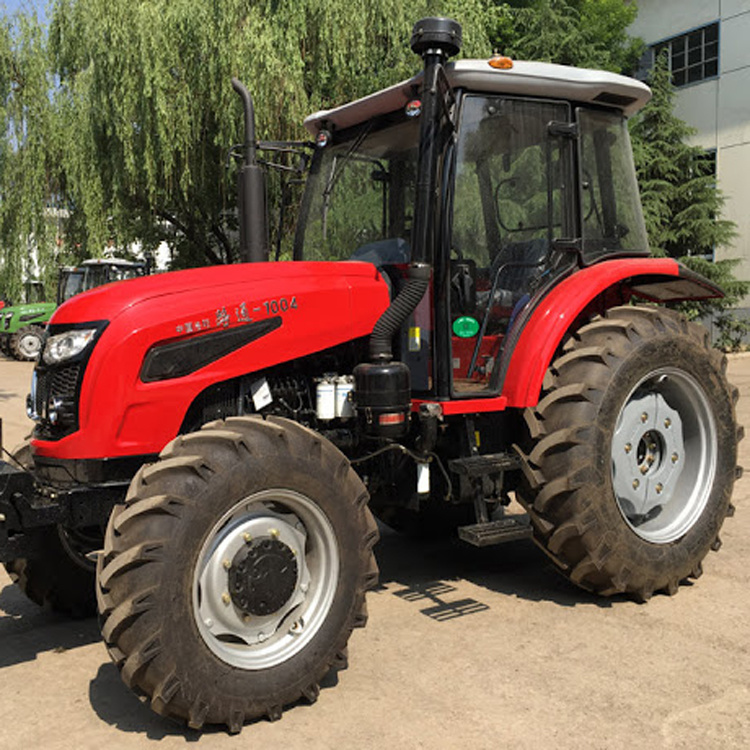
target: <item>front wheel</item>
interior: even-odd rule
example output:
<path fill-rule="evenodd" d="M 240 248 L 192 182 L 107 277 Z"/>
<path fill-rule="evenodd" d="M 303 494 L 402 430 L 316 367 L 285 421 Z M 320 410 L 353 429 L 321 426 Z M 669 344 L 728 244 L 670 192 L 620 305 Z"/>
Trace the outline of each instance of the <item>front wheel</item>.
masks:
<path fill-rule="evenodd" d="M 16 333 L 11 335 L 9 346 L 11 354 L 17 359 L 23 361 L 33 361 L 38 359 L 44 340 L 44 329 L 36 325 L 30 325 L 19 329 Z"/>
<path fill-rule="evenodd" d="M 545 392 L 537 407 L 526 414 L 530 435 L 524 454 L 524 484 L 518 496 L 528 507 L 538 543 L 574 583 L 600 594 L 626 593 L 645 601 L 656 591 L 676 592 L 681 581 L 701 575 L 703 557 L 720 546 L 719 531 L 725 517 L 733 511 L 730 501 L 736 470 L 737 443 L 743 433 L 736 423 L 734 407 L 738 392 L 725 379 L 725 358 L 709 346 L 705 332 L 668 309 L 624 307 L 614 309 L 575 332 L 551 366 L 545 381 Z"/>
<path fill-rule="evenodd" d="M 90 557 L 93 552 L 101 548 L 101 531 L 95 528 L 85 529 L 70 529 L 56 524 L 38 531 L 40 541 L 38 553 L 32 558 L 16 558 L 5 563 L 6 570 L 13 581 L 30 600 L 42 607 L 48 607 L 60 613 L 76 618 L 92 617 L 97 611 L 94 586 L 95 564 Z M 29 440 L 16 447 L 12 454 L 13 460 L 24 469 L 33 469 L 34 461 Z"/>
<path fill-rule="evenodd" d="M 206 724 L 223 724 L 238 732 L 245 721 L 261 716 L 280 718 L 283 707 L 303 698 L 315 701 L 321 679 L 332 667 L 345 665 L 346 644 L 353 627 L 365 624 L 365 591 L 376 583 L 377 571 L 372 550 L 378 533 L 367 506 L 368 494 L 344 455 L 322 437 L 289 419 L 248 417 L 216 422 L 170 443 L 156 463 L 141 470 L 134 479 L 124 506 L 118 506 L 110 519 L 98 575 L 98 592 L 104 639 L 127 685 L 150 698 L 152 709 L 199 728 Z"/>

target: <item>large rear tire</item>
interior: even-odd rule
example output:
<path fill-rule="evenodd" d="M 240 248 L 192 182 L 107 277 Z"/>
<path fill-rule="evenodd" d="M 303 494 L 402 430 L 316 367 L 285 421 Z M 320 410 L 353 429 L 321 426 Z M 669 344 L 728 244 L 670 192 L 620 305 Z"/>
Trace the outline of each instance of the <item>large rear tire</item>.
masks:
<path fill-rule="evenodd" d="M 32 558 L 16 558 L 4 564 L 10 577 L 30 600 L 36 604 L 75 618 L 89 617 L 96 613 L 95 580 L 96 564 L 86 555 L 101 548 L 101 532 L 96 530 L 71 530 L 61 526 L 51 526 L 40 531 L 39 554 Z M 13 457 L 21 467 L 28 469 L 33 468 L 33 458 L 29 442 L 25 441 L 12 452 Z"/>
<path fill-rule="evenodd" d="M 524 453 L 524 482 L 518 496 L 529 510 L 537 542 L 574 584 L 604 595 L 624 593 L 645 601 L 657 590 L 675 594 L 681 582 L 701 575 L 703 557 L 720 546 L 719 531 L 726 516 L 734 511 L 730 498 L 736 474 L 737 443 L 743 434 L 735 419 L 736 390 L 726 382 L 726 359 L 709 345 L 706 332 L 667 309 L 624 307 L 611 310 L 573 334 L 547 372 L 542 400 L 525 414 L 531 437 Z"/>
<path fill-rule="evenodd" d="M 345 667 L 347 641 L 353 628 L 366 623 L 365 592 L 378 580 L 373 550 L 378 530 L 367 507 L 368 493 L 344 455 L 319 435 L 294 422 L 279 418 L 243 417 L 212 423 L 167 445 L 156 463 L 140 470 L 133 481 L 124 506 L 117 506 L 109 522 L 98 575 L 98 594 L 104 639 L 126 685 L 149 698 L 152 709 L 199 729 L 205 724 L 223 724 L 235 733 L 245 721 L 258 717 L 279 718 L 284 707 L 302 698 L 315 701 L 320 680 L 333 667 Z"/>

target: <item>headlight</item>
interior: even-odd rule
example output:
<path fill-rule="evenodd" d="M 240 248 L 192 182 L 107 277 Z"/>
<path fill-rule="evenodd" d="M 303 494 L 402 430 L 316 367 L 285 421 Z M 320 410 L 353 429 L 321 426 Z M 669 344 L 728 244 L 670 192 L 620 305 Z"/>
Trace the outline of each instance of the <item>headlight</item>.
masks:
<path fill-rule="evenodd" d="M 77 329 L 49 337 L 44 348 L 43 359 L 47 364 L 57 364 L 73 357 L 83 352 L 93 339 L 98 329 Z"/>

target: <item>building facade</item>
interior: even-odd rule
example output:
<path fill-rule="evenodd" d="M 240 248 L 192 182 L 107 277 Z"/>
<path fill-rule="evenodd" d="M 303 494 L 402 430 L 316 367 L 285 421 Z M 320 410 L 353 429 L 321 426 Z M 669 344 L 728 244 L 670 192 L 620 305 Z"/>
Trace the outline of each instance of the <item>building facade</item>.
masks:
<path fill-rule="evenodd" d="M 666 49 L 674 84 L 677 90 L 675 114 L 698 130 L 691 141 L 715 155 L 717 182 L 726 199 L 724 217 L 736 222 L 738 235 L 730 246 L 715 249 L 715 259 L 740 258 L 735 274 L 741 279 L 750 280 L 750 0 L 638 0 L 638 17 L 629 30 L 631 34 L 643 38 L 649 47 L 644 67 L 659 53 Z"/>

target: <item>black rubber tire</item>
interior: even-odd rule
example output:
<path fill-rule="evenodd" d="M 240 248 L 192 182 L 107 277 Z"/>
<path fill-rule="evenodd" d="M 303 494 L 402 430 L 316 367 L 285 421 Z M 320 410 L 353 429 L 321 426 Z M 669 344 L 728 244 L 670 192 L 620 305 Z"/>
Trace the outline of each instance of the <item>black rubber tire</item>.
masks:
<path fill-rule="evenodd" d="M 15 333 L 11 335 L 9 344 L 10 352 L 14 358 L 20 361 L 35 361 L 39 356 L 44 339 L 44 329 L 37 325 L 29 325 L 21 328 Z M 29 344 L 32 339 L 37 342 L 37 346 L 31 349 Z"/>
<path fill-rule="evenodd" d="M 317 698 L 320 680 L 332 669 L 346 666 L 346 646 L 353 628 L 366 625 L 365 592 L 377 583 L 378 571 L 372 550 L 378 538 L 377 527 L 367 507 L 368 492 L 344 455 L 323 437 L 290 420 L 279 418 L 239 417 L 207 424 L 200 431 L 176 438 L 164 450 L 156 463 L 141 469 L 133 480 L 125 504 L 115 507 L 108 526 L 98 572 L 98 597 L 104 639 L 126 685 L 149 700 L 153 710 L 198 729 L 208 724 L 221 724 L 238 733 L 246 721 L 264 716 L 272 720 L 280 718 L 284 707 L 304 698 L 311 702 Z M 299 493 L 327 518 L 334 535 L 340 561 L 335 596 L 303 648 L 262 669 L 246 668 L 219 658 L 199 627 L 193 598 L 203 548 L 225 515 L 266 490 Z M 281 624 L 273 637 L 283 636 Z"/>
<path fill-rule="evenodd" d="M 95 579 L 96 564 L 71 551 L 74 541 L 74 534 L 61 527 L 51 526 L 39 532 L 41 536 L 40 555 L 33 558 L 16 558 L 4 564 L 10 577 L 30 600 L 39 605 L 74 618 L 92 617 L 96 612 Z M 34 465 L 30 445 L 27 440 L 13 451 L 14 458 L 26 469 Z M 99 548 L 100 544 L 96 541 L 90 545 L 91 549 Z"/>
<path fill-rule="evenodd" d="M 706 331 L 671 311 L 662 308 L 624 307 L 614 308 L 578 330 L 566 343 L 546 375 L 542 396 L 537 407 L 525 411 L 529 434 L 527 444 L 518 450 L 524 460 L 524 478 L 516 496 L 529 510 L 536 541 L 570 580 L 584 589 L 604 595 L 624 593 L 642 602 L 659 590 L 674 595 L 683 581 L 701 576 L 704 556 L 720 547 L 719 532 L 724 520 L 734 509 L 730 502 L 733 484 L 742 471 L 736 466 L 737 444 L 744 432 L 737 426 L 734 408 L 739 392 L 726 381 L 726 358 L 710 346 Z M 616 422 L 636 384 L 665 368 L 691 376 L 715 422 L 715 468 L 711 485 L 706 481 L 705 506 L 677 538 L 661 544 L 641 537 L 626 520 L 618 505 L 613 483 L 613 436 Z"/>
<path fill-rule="evenodd" d="M 10 350 L 10 334 L 0 334 L 0 353 L 10 358 L 12 356 Z"/>

